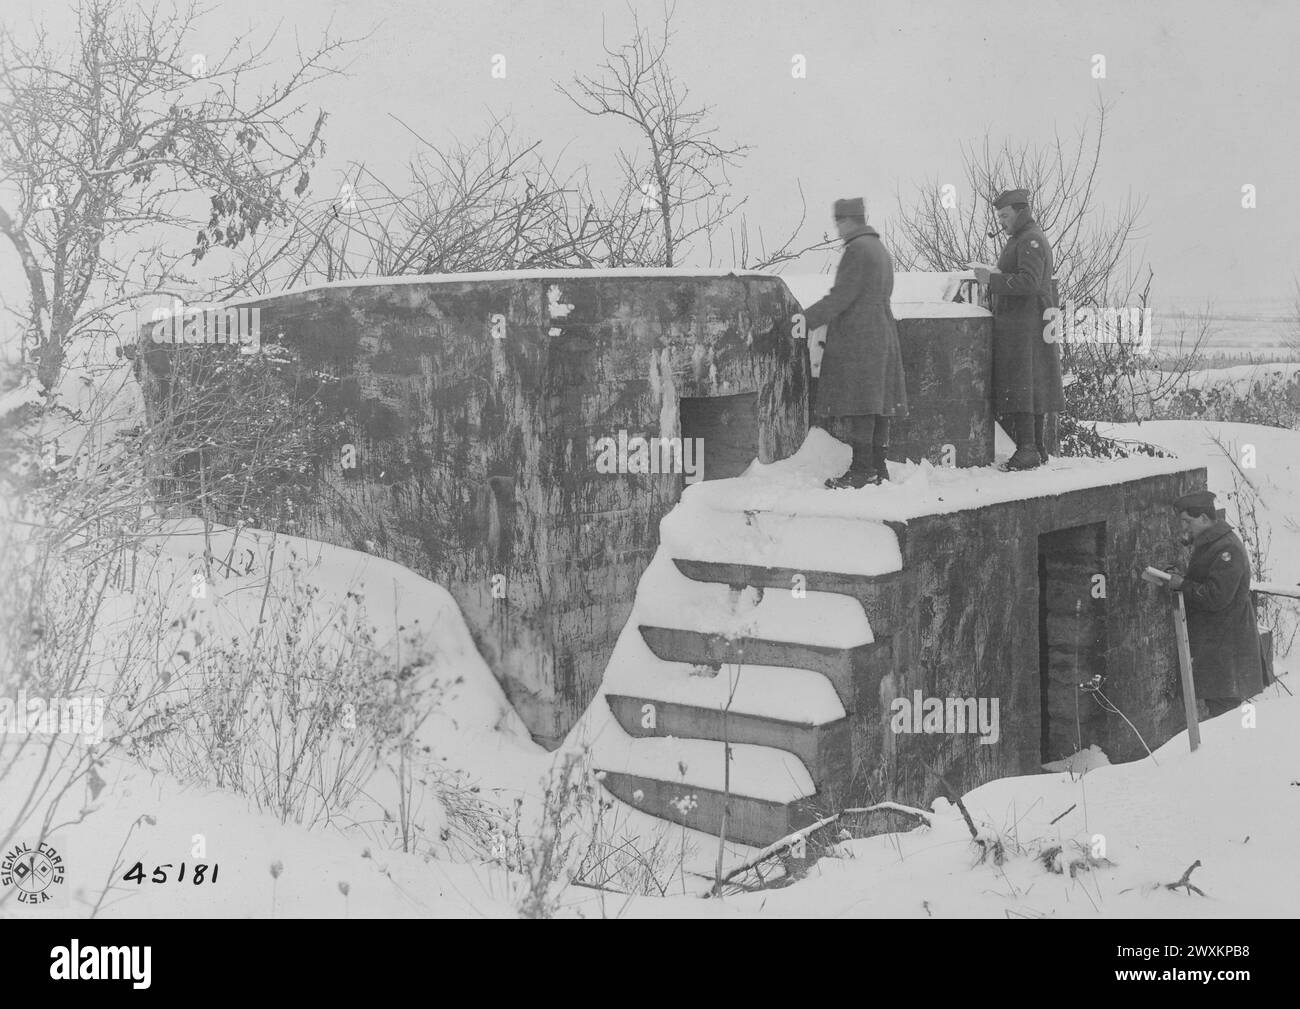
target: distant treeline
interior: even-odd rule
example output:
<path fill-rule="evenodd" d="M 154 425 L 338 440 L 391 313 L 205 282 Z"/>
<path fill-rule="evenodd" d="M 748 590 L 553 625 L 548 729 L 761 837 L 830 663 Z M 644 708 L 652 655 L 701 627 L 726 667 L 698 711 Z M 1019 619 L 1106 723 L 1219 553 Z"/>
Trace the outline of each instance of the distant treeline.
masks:
<path fill-rule="evenodd" d="M 1300 347 L 1247 351 L 1216 351 L 1202 352 L 1195 365 L 1197 370 L 1211 370 L 1243 365 L 1260 365 L 1282 363 L 1300 362 Z M 1167 354 L 1157 351 L 1153 356 L 1153 362 L 1156 369 L 1165 371 L 1180 370 L 1180 358 L 1174 354 Z"/>

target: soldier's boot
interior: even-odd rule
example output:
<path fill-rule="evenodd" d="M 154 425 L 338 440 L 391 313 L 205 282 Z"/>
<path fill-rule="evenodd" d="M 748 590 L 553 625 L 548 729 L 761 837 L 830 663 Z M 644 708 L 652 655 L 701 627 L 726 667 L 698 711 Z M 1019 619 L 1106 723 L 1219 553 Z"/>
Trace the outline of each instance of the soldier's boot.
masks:
<path fill-rule="evenodd" d="M 1034 415 L 1030 413 L 1018 413 L 1013 415 L 1013 420 L 1017 449 L 1006 464 L 1006 468 L 1013 471 L 1028 470 L 1040 466 L 1042 462 L 1035 439 L 1034 426 Z"/>
<path fill-rule="evenodd" d="M 839 477 L 826 480 L 825 484 L 826 488 L 831 489 L 861 488 L 869 484 L 878 484 L 880 480 L 879 476 L 873 472 L 868 448 L 856 443 L 852 445 L 853 455 L 850 468 Z"/>
<path fill-rule="evenodd" d="M 872 445 L 872 467 L 876 475 L 875 483 L 889 482 L 889 474 L 887 462 L 888 445 Z"/>
<path fill-rule="evenodd" d="M 1042 464 L 1046 464 L 1049 459 L 1049 455 L 1045 445 L 1044 431 L 1045 429 L 1045 414 L 1034 414 L 1034 433 L 1036 449 Z"/>

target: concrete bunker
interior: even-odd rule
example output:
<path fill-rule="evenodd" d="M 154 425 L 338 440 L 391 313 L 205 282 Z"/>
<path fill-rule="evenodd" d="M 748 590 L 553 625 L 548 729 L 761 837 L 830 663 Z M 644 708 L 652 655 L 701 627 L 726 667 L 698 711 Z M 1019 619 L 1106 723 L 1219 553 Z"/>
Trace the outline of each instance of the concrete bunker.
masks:
<path fill-rule="evenodd" d="M 1076 684 L 1102 673 L 1111 696 L 1154 747 L 1182 727 L 1167 610 L 1136 572 L 1174 533 L 1168 500 L 1205 483 L 1204 471 L 1166 460 L 1098 462 L 1055 470 L 1050 479 L 992 471 L 991 320 L 978 306 L 955 303 L 952 277 L 936 295 L 901 276 L 894 296 L 912 414 L 891 439 L 891 460 L 928 460 L 941 480 L 973 473 L 966 497 L 863 495 L 857 512 L 792 515 L 758 492 L 752 506 L 719 520 L 765 531 L 772 548 L 761 559 L 720 541 L 689 555 L 664 555 L 682 592 L 758 587 L 778 601 L 798 575 L 821 606 L 869 624 L 869 632 L 820 644 L 778 619 L 771 633 L 744 637 L 632 613 L 638 584 L 661 553 L 661 523 L 682 499 L 690 474 L 643 462 L 650 441 L 701 440 L 704 478 L 690 495 L 731 484 L 762 487 L 741 477 L 752 461 L 782 465 L 805 443 L 814 361 L 792 323 L 802 300 L 820 295 L 804 282 L 753 272 L 627 270 L 412 277 L 328 285 L 248 300 L 289 376 L 311 376 L 330 447 L 320 458 L 300 531 L 314 538 L 380 554 L 447 586 L 512 704 L 541 744 L 557 746 L 586 710 L 608 711 L 619 751 L 600 755 L 609 791 L 655 814 L 715 831 L 727 800 L 737 839 L 761 844 L 828 809 L 887 798 L 922 805 L 939 792 L 934 769 L 960 789 L 1006 774 L 1028 773 L 1092 741 L 1120 760 L 1144 754 L 1131 728 L 1103 710 L 1074 722 Z M 651 752 L 669 737 L 719 749 L 722 729 L 703 677 L 685 683 L 688 669 L 732 662 L 760 666 L 771 693 L 766 702 L 732 712 L 727 731 L 761 758 L 796 761 L 781 790 L 725 796 L 709 769 L 684 782 Z M 957 734 L 891 732 L 893 702 L 914 698 L 998 698 L 1004 718 L 996 743 Z M 168 411 L 171 358 L 193 348 L 152 342 L 146 327 L 136 368 L 152 418 Z M 840 551 L 814 558 L 783 555 L 782 534 L 810 522 Z M 859 564 L 857 542 L 893 559 L 885 567 Z M 614 669 L 628 638 L 638 646 L 631 673 Z M 688 816 L 677 810 L 683 786 L 697 800 Z M 800 701 L 812 692 L 827 701 L 814 711 Z"/>
<path fill-rule="evenodd" d="M 778 277 L 722 271 L 616 270 L 410 277 L 328 285 L 239 302 L 260 314 L 263 349 L 276 348 L 287 388 L 309 375 L 328 444 L 316 467 L 318 492 L 303 503 L 299 531 L 314 538 L 380 554 L 445 585 L 457 600 L 478 646 L 538 742 L 556 747 L 594 694 L 614 640 L 625 621 L 640 576 L 657 546 L 658 522 L 678 500 L 689 475 L 650 456 L 650 440 L 704 439 L 704 475 L 709 479 L 794 453 L 807 431 L 807 351 L 790 326 L 797 305 Z M 167 412 L 176 354 L 238 352 L 237 348 L 155 342 L 152 324 L 141 331 L 137 371 L 152 418 Z"/>

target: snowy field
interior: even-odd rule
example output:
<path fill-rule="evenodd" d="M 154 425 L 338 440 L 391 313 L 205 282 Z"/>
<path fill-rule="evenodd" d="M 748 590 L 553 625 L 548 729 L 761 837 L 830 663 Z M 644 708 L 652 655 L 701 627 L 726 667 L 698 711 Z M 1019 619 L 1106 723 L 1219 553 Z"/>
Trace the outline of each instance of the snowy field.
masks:
<path fill-rule="evenodd" d="M 716 857 L 717 840 L 650 818 L 599 793 L 584 808 L 557 818 L 546 784 L 589 764 L 600 746 L 601 724 L 585 718 L 563 749 L 551 755 L 533 743 L 475 648 L 448 592 L 390 561 L 300 539 L 245 530 L 233 551 L 241 562 L 197 598 L 187 589 L 205 548 L 224 554 L 228 532 L 207 543 L 198 523 L 178 523 L 152 545 L 150 576 L 131 591 L 110 592 L 94 641 L 98 689 L 109 692 L 123 672 L 130 627 L 159 622 L 169 691 L 201 691 L 217 648 L 248 635 L 265 606 L 299 615 L 292 632 L 310 639 L 319 659 L 346 667 L 361 640 L 378 688 L 401 709 L 401 729 L 350 771 L 356 794 L 327 815 L 308 792 L 281 806 L 255 789 L 218 788 L 181 753 L 149 749 L 137 729 L 60 803 L 48 837 L 67 865 L 67 880 L 53 901 L 23 913 L 49 916 L 402 917 L 511 916 L 537 887 L 538 864 L 519 854 L 567 831 L 652 854 L 658 891 L 636 897 L 559 883 L 546 890 L 551 913 L 579 916 L 1221 917 L 1293 915 L 1300 897 L 1294 842 L 1300 829 L 1300 702 L 1275 683 L 1248 713 L 1230 713 L 1202 726 L 1203 749 L 1192 755 L 1182 734 L 1144 761 L 1112 766 L 1098 753 L 1080 764 L 1092 768 L 994 781 L 964 796 L 984 844 L 976 846 L 955 806 L 939 799 L 928 827 L 837 844 L 780 888 L 703 900 Z M 1245 425 L 1151 422 L 1102 427 L 1109 436 L 1147 441 L 1208 465 L 1210 481 L 1235 524 L 1240 503 L 1250 500 L 1268 549 L 1268 568 L 1255 576 L 1300 583 L 1300 433 Z M 813 520 L 831 525 L 861 513 L 901 517 L 942 500 L 984 501 L 997 481 L 903 464 L 893 486 L 825 498 Z M 756 467 L 744 482 L 758 504 L 798 516 L 811 468 L 837 464 L 841 447 L 816 430 L 799 456 L 771 467 Z M 663 539 L 682 555 L 700 556 L 740 534 L 708 505 L 721 486 L 701 483 L 664 522 Z M 43 749 L 8 735 L 0 741 L 0 810 L 21 809 L 38 776 Z M 204 887 L 123 880 L 137 861 L 147 867 L 184 862 L 220 865 L 220 881 Z M 652 659 L 636 635 L 623 634 L 604 685 L 616 687 Z M 833 599 L 822 610 L 827 636 L 852 643 L 871 638 Z M 768 562 L 817 564 L 816 547 L 767 537 Z M 1018 478 L 1050 485 L 1102 464 L 1054 462 L 1053 469 Z M 659 586 L 681 575 L 652 565 L 637 603 L 648 610 Z M 771 606 L 734 617 L 776 628 L 788 616 Z M 760 711 L 771 702 L 756 675 L 739 701 Z M 862 542 L 856 548 L 888 571 L 891 544 Z M 835 717 L 831 696 L 798 697 L 812 715 Z M 758 788 L 801 779 L 754 767 Z M 1167 888 L 1198 860 L 1192 881 L 1205 895 Z M 681 745 L 665 739 L 651 764 L 681 759 Z M 123 712 L 108 711 L 104 737 L 122 733 Z M 1230 459 L 1250 445 L 1257 467 L 1238 468 Z M 723 866 L 736 865 L 747 850 L 728 844 Z M 16 833 L 23 837 L 41 825 L 38 807 Z M 703 687 L 684 681 L 664 688 L 692 696 Z M 713 601 L 701 597 L 692 606 L 699 620 Z M 601 695 L 589 711 L 608 715 Z"/>

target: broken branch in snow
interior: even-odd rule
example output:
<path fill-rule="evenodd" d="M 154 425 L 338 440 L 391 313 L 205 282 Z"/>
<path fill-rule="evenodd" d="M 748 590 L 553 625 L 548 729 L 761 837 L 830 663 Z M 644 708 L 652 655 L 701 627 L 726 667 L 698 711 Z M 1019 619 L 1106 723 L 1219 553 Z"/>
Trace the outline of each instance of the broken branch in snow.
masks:
<path fill-rule="evenodd" d="M 984 842 L 980 837 L 971 817 L 960 796 L 945 777 L 928 764 L 925 764 L 926 770 L 936 778 L 943 787 L 949 798 L 958 808 L 974 841 L 984 847 Z"/>
<path fill-rule="evenodd" d="M 918 808 L 887 801 L 868 806 L 845 809 L 789 834 L 774 842 L 753 855 L 721 877 L 716 884 L 700 894 L 703 898 L 717 894 L 722 886 L 741 874 L 752 869 L 756 870 L 760 865 L 792 848 L 801 840 L 806 841 L 811 834 L 837 822 L 845 815 L 862 815 L 877 812 L 891 812 L 915 817 L 927 826 L 932 826 L 931 814 Z"/>
<path fill-rule="evenodd" d="M 707 898 L 717 892 L 720 887 L 742 873 L 751 869 L 791 848 L 801 840 L 806 841 L 810 834 L 838 821 L 839 813 L 821 819 L 806 827 L 791 833 L 774 842 L 748 858 L 738 866 L 727 872 L 716 884 L 699 895 Z"/>
<path fill-rule="evenodd" d="M 1196 886 L 1190 883 L 1190 877 L 1194 870 L 1202 865 L 1199 859 L 1192 863 L 1177 882 L 1164 884 L 1164 887 L 1172 891 L 1176 891 L 1180 888 L 1185 888 L 1189 895 L 1193 892 L 1205 898 L 1206 894 Z"/>
<path fill-rule="evenodd" d="M 875 812 L 894 812 L 915 817 L 923 822 L 927 826 L 932 826 L 931 814 L 921 809 L 889 801 L 885 801 L 866 807 L 851 808 L 841 811 L 840 816 L 869 814 Z"/>
<path fill-rule="evenodd" d="M 946 778 L 927 763 L 925 769 L 938 780 L 950 799 L 958 808 L 966 824 L 974 842 L 982 852 L 979 861 L 981 865 L 991 854 L 996 865 L 1002 865 L 1005 858 L 1005 848 L 1000 838 L 983 836 L 977 829 L 960 795 L 951 785 Z"/>

